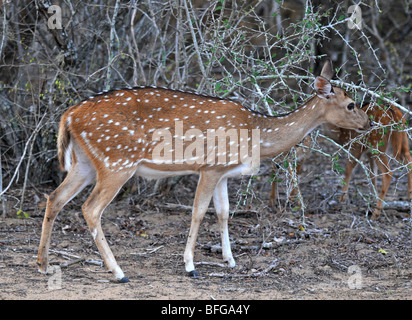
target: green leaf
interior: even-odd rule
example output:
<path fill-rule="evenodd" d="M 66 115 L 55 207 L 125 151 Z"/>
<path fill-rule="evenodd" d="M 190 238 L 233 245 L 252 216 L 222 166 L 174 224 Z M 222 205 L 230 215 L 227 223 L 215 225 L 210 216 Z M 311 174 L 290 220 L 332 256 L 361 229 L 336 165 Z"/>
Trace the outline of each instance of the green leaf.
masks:
<path fill-rule="evenodd" d="M 378 251 L 378 252 L 383 254 L 384 255 L 388 254 L 387 253 L 384 249 L 380 248 Z"/>
<path fill-rule="evenodd" d="M 28 213 L 21 210 L 18 210 L 17 212 L 17 216 L 19 219 L 28 218 L 29 218 L 29 214 Z"/>
<path fill-rule="evenodd" d="M 264 99 L 268 102 L 266 103 L 273 104 L 274 104 L 274 102 L 271 98 L 267 97 Z"/>

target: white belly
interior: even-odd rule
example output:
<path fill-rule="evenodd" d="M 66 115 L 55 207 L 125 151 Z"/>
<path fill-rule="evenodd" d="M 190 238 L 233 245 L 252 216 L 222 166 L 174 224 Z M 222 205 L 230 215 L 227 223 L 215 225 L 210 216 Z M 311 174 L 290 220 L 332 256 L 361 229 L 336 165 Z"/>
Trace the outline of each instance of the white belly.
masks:
<path fill-rule="evenodd" d="M 135 172 L 136 175 L 141 176 L 148 179 L 158 179 L 175 176 L 187 175 L 197 173 L 197 172 L 189 170 L 181 171 L 162 171 L 150 168 L 144 165 L 139 165 L 136 171 Z"/>

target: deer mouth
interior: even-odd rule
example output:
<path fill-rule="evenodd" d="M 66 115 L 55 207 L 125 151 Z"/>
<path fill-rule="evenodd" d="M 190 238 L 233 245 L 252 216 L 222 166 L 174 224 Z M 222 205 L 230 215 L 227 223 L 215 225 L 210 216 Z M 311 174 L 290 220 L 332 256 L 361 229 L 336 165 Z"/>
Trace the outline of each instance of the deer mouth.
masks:
<path fill-rule="evenodd" d="M 371 130 L 374 126 L 375 125 L 374 121 L 371 120 L 367 122 L 363 128 L 359 128 L 354 130 L 358 132 L 361 133 Z"/>

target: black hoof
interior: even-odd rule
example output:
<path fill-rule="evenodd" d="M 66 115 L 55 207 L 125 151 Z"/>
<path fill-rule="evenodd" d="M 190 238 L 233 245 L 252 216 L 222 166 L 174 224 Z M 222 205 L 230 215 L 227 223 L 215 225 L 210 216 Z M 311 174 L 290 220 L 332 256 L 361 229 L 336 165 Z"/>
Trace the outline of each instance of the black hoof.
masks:
<path fill-rule="evenodd" d="M 194 270 L 193 270 L 189 272 L 188 273 L 189 277 L 196 278 L 200 278 L 199 274 Z"/>
<path fill-rule="evenodd" d="M 120 282 L 118 283 L 129 283 L 130 281 L 125 277 L 124 277 L 118 281 Z"/>

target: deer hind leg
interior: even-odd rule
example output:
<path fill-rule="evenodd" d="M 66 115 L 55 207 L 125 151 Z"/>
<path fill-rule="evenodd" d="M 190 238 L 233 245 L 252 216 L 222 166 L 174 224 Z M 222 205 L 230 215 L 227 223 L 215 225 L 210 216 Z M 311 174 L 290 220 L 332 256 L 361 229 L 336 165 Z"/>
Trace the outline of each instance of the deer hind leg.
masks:
<path fill-rule="evenodd" d="M 408 198 L 411 202 L 412 198 L 412 158 L 409 150 L 408 139 L 407 135 L 405 133 L 405 137 L 406 141 L 403 151 L 402 149 L 402 158 L 404 165 L 406 165 L 407 172 L 406 177 L 407 175 L 408 193 Z"/>
<path fill-rule="evenodd" d="M 109 178 L 99 177 L 95 187 L 87 200 L 82 207 L 84 216 L 90 231 L 96 244 L 96 245 L 108 271 L 113 273 L 116 279 L 120 282 L 125 283 L 130 281 L 124 276 L 124 273 L 118 265 L 114 256 L 105 238 L 101 225 L 101 217 L 104 210 L 110 203 L 127 180 L 131 177 L 132 173 L 126 172 L 128 173 L 118 173 L 113 179 L 113 176 Z"/>
<path fill-rule="evenodd" d="M 234 268 L 236 264 L 232 254 L 231 249 L 228 229 L 229 209 L 229 202 L 227 188 L 227 178 L 223 178 L 217 185 L 213 195 L 213 199 L 214 205 L 218 218 L 220 232 L 221 236 L 223 261 L 227 263 L 230 268 Z"/>
<path fill-rule="evenodd" d="M 408 169 L 407 175 L 408 193 L 408 198 L 411 202 L 412 200 L 412 170 L 408 167 L 411 166 L 412 166 L 412 162 L 409 162 L 408 166 L 407 164 L 407 171 Z"/>
<path fill-rule="evenodd" d="M 409 213 L 409 216 L 412 217 L 412 205 L 411 207 L 412 201 L 412 169 L 410 169 L 410 166 L 412 166 L 412 161 L 408 161 L 410 162 L 407 162 L 407 171 L 408 169 L 407 175 L 408 193 L 408 197 L 410 204 L 411 209 Z M 410 156 L 409 155 L 409 159 L 406 160 L 410 160 Z"/>
<path fill-rule="evenodd" d="M 191 225 L 185 250 L 184 255 L 185 268 L 189 275 L 195 277 L 199 277 L 195 270 L 193 260 L 195 247 L 200 224 L 203 219 L 206 212 L 219 179 L 211 174 L 205 172 L 201 172 L 195 196 L 193 207 Z"/>
<path fill-rule="evenodd" d="M 381 212 L 383 204 L 384 199 L 391 182 L 393 174 L 391 170 L 390 169 L 387 156 L 385 154 L 381 153 L 377 158 L 376 164 L 377 164 L 379 170 L 382 174 L 382 185 L 380 194 L 376 207 L 373 212 L 372 217 L 373 220 L 377 219 L 379 216 Z"/>
<path fill-rule="evenodd" d="M 77 162 L 72 167 L 64 180 L 58 188 L 49 195 L 48 199 L 45 214 L 43 222 L 41 238 L 38 253 L 37 264 L 41 273 L 47 273 L 48 265 L 48 255 L 53 225 L 56 217 L 63 207 L 68 202 L 73 198 L 88 185 L 94 182 L 94 169 L 90 166 L 84 163 Z"/>

